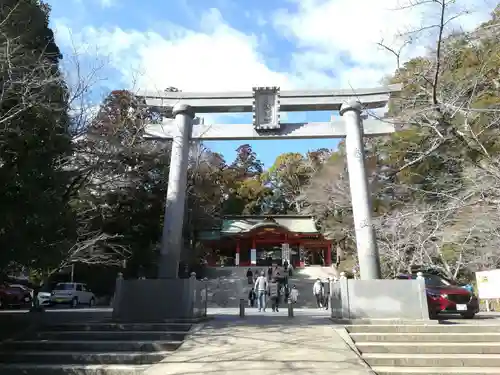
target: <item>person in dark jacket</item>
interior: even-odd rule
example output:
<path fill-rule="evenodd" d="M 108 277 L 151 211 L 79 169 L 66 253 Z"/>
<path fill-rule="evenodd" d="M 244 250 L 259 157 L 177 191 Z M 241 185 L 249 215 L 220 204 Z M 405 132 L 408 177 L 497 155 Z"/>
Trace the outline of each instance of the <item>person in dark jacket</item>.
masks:
<path fill-rule="evenodd" d="M 253 284 L 254 280 L 253 279 L 253 274 L 250 268 L 249 267 L 246 274 L 247 280 L 249 285 Z"/>
<path fill-rule="evenodd" d="M 324 302 L 323 306 L 325 307 L 325 310 L 328 310 L 329 303 L 330 297 L 330 283 L 331 281 L 329 277 L 323 284 L 323 288 Z"/>
<path fill-rule="evenodd" d="M 279 310 L 280 289 L 279 284 L 275 278 L 273 278 L 268 288 L 268 293 L 271 299 L 272 309 L 273 312 L 278 312 Z"/>
<path fill-rule="evenodd" d="M 252 288 L 249 293 L 248 297 L 249 305 L 250 307 L 254 307 L 255 305 L 256 298 L 256 294 L 254 288 Z"/>
<path fill-rule="evenodd" d="M 290 289 L 288 284 L 286 282 L 283 286 L 284 303 L 287 303 L 290 296 Z"/>

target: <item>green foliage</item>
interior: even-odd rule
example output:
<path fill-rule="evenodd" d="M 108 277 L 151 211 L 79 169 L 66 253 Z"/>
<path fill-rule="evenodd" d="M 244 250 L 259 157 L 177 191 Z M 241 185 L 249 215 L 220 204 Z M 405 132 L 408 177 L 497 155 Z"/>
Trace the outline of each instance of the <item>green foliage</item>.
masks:
<path fill-rule="evenodd" d="M 129 249 L 127 273 L 136 274 L 141 267 L 148 277 L 154 275 L 161 236 L 169 168 L 170 144 L 142 140 L 144 122 L 157 122 L 158 114 L 142 106 L 131 92 L 115 90 L 104 100 L 85 137 L 71 144 L 67 89 L 60 75 L 58 65 L 62 57 L 48 25 L 50 6 L 35 0 L 6 0 L 1 4 L 0 73 L 2 96 L 0 103 L 0 124 L 4 129 L 0 136 L 0 202 L 3 212 L 0 222 L 0 268 L 13 263 L 30 267 L 34 278 L 41 279 L 72 255 L 67 252 L 77 241 L 90 240 L 103 233 L 113 237 L 104 243 L 97 243 L 91 249 L 111 253 L 114 245 Z M 424 261 L 442 266 L 457 277 L 463 274 L 461 262 L 472 262 L 470 254 L 492 245 L 475 233 L 472 237 L 477 245 L 472 251 L 457 233 L 471 226 L 476 211 L 470 208 L 453 215 L 443 215 L 458 197 L 480 197 L 482 204 L 494 193 L 482 191 L 471 193 L 472 181 L 486 171 L 497 178 L 500 141 L 498 128 L 500 100 L 500 49 L 498 27 L 500 10 L 497 6 L 490 20 L 471 33 L 456 32 L 444 40 L 438 73 L 434 45 L 427 55 L 407 60 L 387 81 L 403 84 L 403 91 L 389 103 L 389 115 L 400 119 L 404 128 L 388 137 L 366 140 L 367 166 L 372 190 L 373 213 L 388 275 L 408 268 L 410 262 Z M 249 144 L 241 145 L 232 164 L 202 146 L 193 147 L 188 174 L 187 206 L 184 229 L 185 247 L 199 249 L 195 233 L 215 227 L 226 214 L 314 214 L 325 236 L 336 241 L 344 254 L 354 254 L 353 222 L 344 143 L 340 143 L 337 151 L 321 149 L 306 154 L 286 153 L 279 156 L 267 171 Z M 115 253 L 113 266 L 125 259 L 124 253 Z M 495 256 L 488 254 L 483 264 L 495 265 Z M 356 258 L 348 257 L 345 264 L 354 262 Z"/>
<path fill-rule="evenodd" d="M 2 91 L 0 106 L 0 121 L 3 130 L 0 134 L 0 203 L 2 210 L 0 221 L 0 268 L 4 269 L 9 264 L 27 265 L 40 269 L 49 269 L 60 262 L 61 253 L 75 241 L 75 218 L 69 206 L 67 190 L 71 178 L 64 166 L 72 151 L 72 147 L 68 129 L 69 125 L 67 99 L 67 89 L 59 72 L 58 64 L 62 57 L 54 39 L 52 30 L 48 26 L 48 8 L 33 0 L 3 0 L 0 10 L 2 22 L 0 26 L 0 84 Z"/>
<path fill-rule="evenodd" d="M 144 141 L 142 135 L 144 121 L 153 119 L 154 114 L 139 106 L 136 99 L 130 92 L 123 90 L 112 91 L 103 102 L 97 115 L 91 124 L 85 137 L 77 143 L 77 149 L 74 156 L 76 167 L 74 190 L 72 196 L 75 210 L 78 214 L 79 232 L 84 236 L 91 237 L 101 232 L 113 237 L 113 244 L 129 250 L 127 271 L 133 274 L 142 266 L 149 276 L 155 275 L 158 245 L 161 237 L 164 202 L 167 189 L 170 149 L 168 144 Z M 109 259 L 113 265 L 123 261 L 124 253 L 117 253 Z M 107 252 L 108 241 L 101 250 Z"/>
<path fill-rule="evenodd" d="M 265 198 L 272 194 L 272 190 L 268 187 L 263 185 L 260 180 L 260 177 L 263 172 L 263 164 L 252 149 L 250 145 L 246 144 L 241 146 L 237 150 L 237 155 L 235 161 L 225 171 L 225 181 L 227 189 L 227 197 L 224 201 L 223 206 L 222 213 L 228 215 L 251 214 L 261 214 Z"/>
<path fill-rule="evenodd" d="M 237 155 L 235 161 L 232 163 L 231 168 L 236 174 L 236 179 L 244 179 L 254 177 L 260 175 L 263 171 L 263 164 L 257 157 L 256 153 L 252 149 L 250 145 L 244 144 L 236 149 Z"/>

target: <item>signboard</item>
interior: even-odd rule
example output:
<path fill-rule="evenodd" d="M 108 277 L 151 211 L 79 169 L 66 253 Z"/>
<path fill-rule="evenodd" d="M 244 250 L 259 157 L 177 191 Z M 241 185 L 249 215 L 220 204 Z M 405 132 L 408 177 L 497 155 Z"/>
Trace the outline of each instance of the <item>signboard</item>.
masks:
<path fill-rule="evenodd" d="M 279 130 L 280 128 L 279 99 L 280 89 L 277 87 L 257 87 L 253 89 L 253 125 L 256 130 Z"/>
<path fill-rule="evenodd" d="M 285 243 L 283 243 L 282 246 L 282 260 L 283 264 L 286 260 L 289 264 L 291 259 L 290 252 L 290 248 L 289 244 Z"/>
<path fill-rule="evenodd" d="M 496 299 L 500 298 L 500 269 L 495 269 L 497 270 L 493 270 L 476 272 L 476 279 L 477 283 L 478 295 L 480 299 Z"/>
<path fill-rule="evenodd" d="M 250 259 L 251 265 L 256 265 L 257 261 L 257 258 L 256 249 L 251 249 L 250 252 Z"/>
<path fill-rule="evenodd" d="M 240 260 L 240 254 L 238 253 L 236 253 L 235 258 L 235 265 L 238 266 L 239 266 Z"/>

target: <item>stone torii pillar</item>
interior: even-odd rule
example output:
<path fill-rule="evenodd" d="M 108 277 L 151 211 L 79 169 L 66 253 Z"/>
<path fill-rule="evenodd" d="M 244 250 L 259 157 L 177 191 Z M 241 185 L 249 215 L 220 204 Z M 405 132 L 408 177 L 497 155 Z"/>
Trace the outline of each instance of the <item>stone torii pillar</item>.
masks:
<path fill-rule="evenodd" d="M 169 172 L 165 209 L 163 230 L 161 244 L 158 278 L 177 278 L 178 274 L 179 262 L 184 243 L 182 236 L 184 218 L 186 191 L 190 140 L 195 112 L 191 106 L 183 104 L 176 104 L 173 108 L 173 113 L 175 117 L 176 130 L 172 138 L 171 158 Z"/>
<path fill-rule="evenodd" d="M 346 151 L 346 155 L 349 178 L 352 207 L 354 221 L 356 242 L 360 273 L 361 280 L 377 279 L 381 279 L 380 263 L 375 234 L 372 223 L 372 206 L 366 171 L 363 135 L 363 122 L 361 117 L 362 105 L 359 101 L 353 99 L 348 101 L 343 104 L 340 110 L 340 114 L 343 118 L 345 123 L 346 141 L 345 139 Z"/>
<path fill-rule="evenodd" d="M 361 121 L 361 105 L 356 101 L 350 100 L 353 96 L 362 103 L 364 108 L 372 109 L 385 107 L 390 98 L 391 93 L 401 91 L 401 85 L 390 85 L 385 87 L 351 90 L 308 90 L 282 91 L 277 87 L 262 87 L 254 88 L 250 91 L 234 92 L 142 92 L 138 96 L 144 100 L 146 106 L 157 108 L 172 108 L 176 119 L 165 119 L 159 124 L 151 124 L 146 127 L 145 136 L 150 139 L 174 139 L 173 143 L 159 271 L 159 278 L 177 278 L 178 265 L 183 245 L 182 236 L 188 155 L 190 139 L 213 141 L 235 140 L 292 139 L 346 138 L 348 164 L 358 252 L 362 279 L 374 279 L 380 277 L 380 269 L 375 238 L 371 221 L 371 207 L 364 161 L 363 137 L 385 135 L 395 132 L 395 125 L 388 120 L 369 119 Z M 280 112 L 315 111 L 319 110 L 340 111 L 343 121 L 288 123 L 280 123 Z M 195 114 L 214 113 L 253 112 L 253 120 L 251 124 L 194 124 L 193 119 Z"/>

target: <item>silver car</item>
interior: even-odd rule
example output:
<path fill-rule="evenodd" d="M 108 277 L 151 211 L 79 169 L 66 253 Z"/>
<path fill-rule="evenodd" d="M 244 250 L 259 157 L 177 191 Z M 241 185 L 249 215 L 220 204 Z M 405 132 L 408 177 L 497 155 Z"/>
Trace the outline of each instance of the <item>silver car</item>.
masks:
<path fill-rule="evenodd" d="M 58 283 L 53 290 L 51 294 L 50 300 L 51 304 L 70 304 L 70 306 L 74 308 L 81 304 L 86 305 L 90 307 L 94 306 L 96 299 L 94 294 L 87 288 L 86 284 L 80 283 L 76 283 L 66 282 L 64 283 Z"/>

